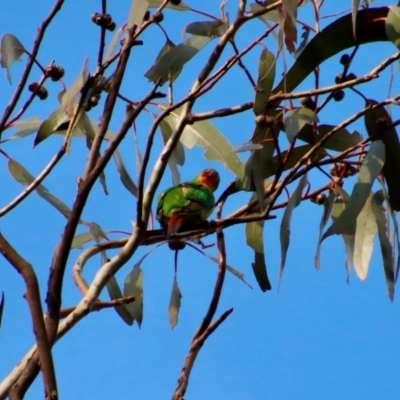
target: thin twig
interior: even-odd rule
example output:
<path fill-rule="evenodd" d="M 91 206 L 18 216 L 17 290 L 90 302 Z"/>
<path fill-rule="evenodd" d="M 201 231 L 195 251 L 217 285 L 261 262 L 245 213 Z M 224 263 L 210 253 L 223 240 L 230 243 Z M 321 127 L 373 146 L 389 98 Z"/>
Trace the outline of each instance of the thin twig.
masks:
<path fill-rule="evenodd" d="M 15 92 L 11 100 L 7 106 L 0 122 L 0 139 L 5 126 L 17 103 L 26 84 L 33 65 L 37 55 L 43 39 L 46 30 L 49 25 L 57 13 L 61 8 L 65 0 L 57 0 L 53 6 L 48 16 L 44 20 L 38 30 L 31 54 L 31 56 L 28 61 Z"/>

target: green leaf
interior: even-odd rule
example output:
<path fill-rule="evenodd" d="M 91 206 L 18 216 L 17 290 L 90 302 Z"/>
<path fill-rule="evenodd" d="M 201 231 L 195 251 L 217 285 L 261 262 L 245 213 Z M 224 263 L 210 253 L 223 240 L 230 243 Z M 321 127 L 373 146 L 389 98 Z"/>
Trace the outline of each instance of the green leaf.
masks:
<path fill-rule="evenodd" d="M 7 78 L 11 84 L 12 83 L 11 79 L 10 68 L 11 64 L 18 60 L 20 60 L 20 56 L 24 53 L 25 49 L 24 47 L 17 37 L 10 33 L 7 33 L 2 36 L 0 45 L 1 59 L 1 67 L 6 68 L 7 74 Z"/>
<path fill-rule="evenodd" d="M 371 199 L 372 201 L 372 191 L 367 199 L 367 200 L 357 218 L 356 224 L 355 243 L 353 261 L 355 271 L 360 280 L 364 281 L 367 277 L 374 244 L 374 239 L 378 231 L 377 223 L 372 208 Z"/>
<path fill-rule="evenodd" d="M 166 8 L 169 8 L 178 11 L 189 11 L 190 9 L 190 7 L 184 3 L 182 2 L 178 5 L 177 6 L 172 4 L 169 2 L 166 6 Z M 163 0 L 149 0 L 148 2 L 149 4 L 149 8 L 158 8 L 163 4 Z"/>
<path fill-rule="evenodd" d="M 268 101 L 273 85 L 275 77 L 276 67 L 276 63 L 274 55 L 265 48 L 261 53 L 259 61 L 258 72 L 258 79 L 256 89 L 256 93 L 254 105 L 254 114 L 259 115 L 265 111 Z"/>
<path fill-rule="evenodd" d="M 178 71 L 200 51 L 204 46 L 210 42 L 212 38 L 194 35 L 189 38 L 163 55 L 144 75 L 151 81 L 156 82 L 161 78 L 161 85 L 168 81 L 169 75 L 173 76 Z"/>
<path fill-rule="evenodd" d="M 299 84 L 321 64 L 326 60 L 347 49 L 355 46 L 378 41 L 388 41 L 385 31 L 385 19 L 389 11 L 388 7 L 360 10 L 357 14 L 357 19 L 356 32 L 357 42 L 355 41 L 353 31 L 352 18 L 351 14 L 349 14 L 337 19 L 325 28 L 312 39 L 302 52 L 279 84 L 274 89 L 272 93 L 275 94 L 282 92 L 289 93 L 294 91 Z"/>
<path fill-rule="evenodd" d="M 275 9 L 264 14 L 259 17 L 258 18 L 265 23 L 267 23 L 267 21 L 278 22 L 279 17 L 278 16 L 279 10 Z M 264 7 L 257 3 L 253 3 L 251 4 L 250 5 L 250 9 L 252 13 L 258 12 L 260 10 L 264 8 Z M 279 0 L 273 0 L 275 1 L 270 1 L 266 2 L 269 4 L 265 4 L 265 6 L 270 5 L 277 2 Z"/>
<path fill-rule="evenodd" d="M 384 107 L 380 107 L 367 113 L 364 118 L 366 128 L 369 136 L 376 135 L 372 140 L 382 140 L 385 147 L 385 163 L 383 169 L 384 176 L 388 187 L 389 201 L 390 206 L 393 210 L 400 211 L 400 185 L 398 184 L 400 173 L 400 145 L 396 130 L 394 127 L 387 129 L 386 127 L 392 125 L 392 119 Z M 367 106 L 379 104 L 374 100 L 369 99 L 366 104 Z"/>
<path fill-rule="evenodd" d="M 71 246 L 71 249 L 75 248 L 78 249 L 83 249 L 83 244 L 87 243 L 93 240 L 92 234 L 89 232 L 85 232 L 74 236 Z"/>
<path fill-rule="evenodd" d="M 121 28 L 117 30 L 114 34 L 112 39 L 109 45 L 105 54 L 104 59 L 105 61 L 109 60 L 112 56 L 119 42 L 121 34 L 123 30 L 122 27 Z"/>
<path fill-rule="evenodd" d="M 237 153 L 250 151 L 259 150 L 263 148 L 263 145 L 256 143 L 245 143 L 245 144 L 235 147 L 232 151 L 232 153 Z"/>
<path fill-rule="evenodd" d="M 346 255 L 345 266 L 347 273 L 347 282 L 349 282 L 349 275 L 353 267 L 353 258 L 354 252 L 355 242 L 356 220 L 351 225 L 346 226 L 346 231 L 342 234 L 342 238 L 344 242 Z M 348 204 L 350 197 L 345 190 L 339 187 L 335 187 L 335 195 L 340 196 L 335 201 L 332 212 L 332 219 L 333 223 L 338 220 L 340 216 L 344 211 Z"/>
<path fill-rule="evenodd" d="M 35 116 L 22 121 L 17 121 L 11 126 L 18 131 L 16 133 L 4 140 L 5 141 L 20 139 L 30 135 L 33 133 L 37 132 L 42 122 L 43 121 L 39 120 L 37 116 Z"/>
<path fill-rule="evenodd" d="M 372 203 L 372 210 L 375 217 L 378 229 L 378 233 L 381 250 L 382 257 L 384 270 L 388 289 L 388 294 L 391 301 L 395 300 L 394 299 L 395 285 L 394 277 L 395 265 L 395 261 L 393 255 L 393 250 L 390 241 L 387 227 L 388 225 L 387 216 L 384 208 L 382 205 L 384 200 L 384 196 L 382 191 L 380 190 L 373 195 L 371 205 Z"/>
<path fill-rule="evenodd" d="M 1 327 L 3 311 L 4 311 L 5 298 L 4 291 L 2 291 L 2 294 L 0 304 L 0 327 Z"/>
<path fill-rule="evenodd" d="M 372 142 L 367 155 L 362 164 L 359 174 L 357 182 L 354 187 L 348 205 L 340 216 L 328 229 L 324 234 L 322 240 L 334 234 L 339 234 L 346 233 L 349 227 L 353 226 L 357 218 L 364 206 L 367 200 L 374 182 L 383 166 L 385 157 L 385 147 L 381 140 Z"/>
<path fill-rule="evenodd" d="M 290 227 L 293 210 L 300 204 L 303 190 L 308 184 L 307 174 L 304 174 L 301 178 L 297 186 L 290 199 L 283 215 L 280 230 L 281 253 L 281 257 L 279 275 L 279 280 L 278 287 L 281 281 L 286 260 L 286 257 L 290 242 Z"/>
<path fill-rule="evenodd" d="M 193 22 L 186 26 L 184 31 L 193 35 L 209 37 L 210 39 L 222 36 L 226 31 L 228 27 L 227 23 L 221 20 L 216 20 L 214 21 L 209 21 Z"/>
<path fill-rule="evenodd" d="M 387 37 L 399 50 L 400 48 L 400 7 L 389 7 L 389 11 L 387 17 L 385 21 L 385 29 Z"/>
<path fill-rule="evenodd" d="M 319 122 L 318 116 L 313 111 L 308 108 L 299 108 L 292 111 L 288 112 L 285 118 L 285 131 L 287 135 L 289 142 L 293 141 L 302 128 L 307 124 L 310 124 L 314 122 Z"/>
<path fill-rule="evenodd" d="M 253 271 L 256 279 L 262 291 L 264 292 L 272 288 L 268 277 L 266 265 L 265 261 L 263 232 L 264 228 L 264 221 L 258 221 L 254 222 L 246 223 L 246 241 L 247 245 L 253 249 L 255 256 L 255 260 L 252 264 Z"/>
<path fill-rule="evenodd" d="M 324 209 L 320 224 L 319 236 L 318 241 L 317 249 L 315 257 L 315 267 L 317 271 L 320 269 L 320 255 L 322 239 L 323 231 L 327 223 L 332 212 L 333 207 L 335 198 L 335 193 L 332 191 L 330 191 L 329 195 L 325 200 L 323 205 Z"/>
<path fill-rule="evenodd" d="M 175 273 L 171 294 L 169 308 L 169 320 L 171 328 L 171 329 L 175 329 L 174 328 L 178 322 L 178 316 L 181 305 L 181 300 L 182 296 L 179 287 L 177 280 L 176 274 Z"/>
<path fill-rule="evenodd" d="M 354 39 L 357 39 L 356 34 L 356 19 L 360 2 L 360 0 L 352 0 L 352 23 Z"/>
<path fill-rule="evenodd" d="M 22 165 L 13 159 L 9 159 L 8 164 L 8 168 L 10 173 L 14 179 L 23 185 L 26 186 L 30 185 L 35 179 Z M 35 189 L 39 196 L 43 198 L 47 201 L 68 219 L 71 211 L 71 209 L 67 205 L 60 200 L 54 196 L 42 185 L 38 185 Z"/>
<path fill-rule="evenodd" d="M 160 51 L 156 59 L 156 64 L 160 59 L 160 58 L 174 48 L 176 48 L 176 45 L 170 40 L 168 38 L 165 44 Z M 171 82 L 173 82 L 177 79 L 181 72 L 183 68 L 182 67 L 174 70 L 169 73 L 168 78 Z"/>
<path fill-rule="evenodd" d="M 198 121 L 191 125 L 186 125 L 181 137 L 181 141 L 188 149 L 192 149 L 195 145 L 206 148 L 204 155 L 207 160 L 213 160 L 221 162 L 237 176 L 240 174 L 243 165 L 237 154 L 232 153 L 233 148 L 231 144 L 223 134 L 208 120 Z M 166 121 L 174 130 L 180 117 L 180 107 L 172 112 L 166 119 Z M 160 105 L 160 110 L 164 110 L 168 107 L 164 105 Z"/>
<path fill-rule="evenodd" d="M 44 120 L 40 126 L 34 141 L 34 147 L 38 145 L 41 142 L 46 139 L 60 127 L 63 123 L 67 122 L 70 118 L 63 110 L 64 109 L 59 108 L 50 114 L 50 116 L 45 120 Z"/>
<path fill-rule="evenodd" d="M 284 19 L 283 22 L 283 31 L 285 35 L 285 43 L 289 52 L 293 54 L 296 50 L 294 45 L 297 41 L 297 31 L 296 24 L 297 14 L 298 0 L 282 0 L 283 12 Z"/>
<path fill-rule="evenodd" d="M 130 326 L 133 325 L 134 318 L 128 310 L 128 306 L 133 305 L 136 301 L 136 297 L 134 302 L 127 304 L 123 304 L 113 307 L 117 313 L 126 324 Z M 107 283 L 106 287 L 111 300 L 119 299 L 124 297 L 116 279 L 113 275 Z"/>
<path fill-rule="evenodd" d="M 116 149 L 113 155 L 121 181 L 125 187 L 133 196 L 137 197 L 138 188 L 137 187 L 131 178 L 128 172 L 124 163 L 121 155 L 118 149 Z"/>
<path fill-rule="evenodd" d="M 82 70 L 74 82 L 71 86 L 63 95 L 61 99 L 61 107 L 65 114 L 67 114 L 70 118 L 74 113 L 74 109 L 77 105 L 77 101 L 76 103 L 75 100 L 78 95 L 89 77 L 89 58 L 87 57 L 84 62 Z"/>
<path fill-rule="evenodd" d="M 342 129 L 337 132 L 325 142 L 322 146 L 323 148 L 341 152 L 346 150 L 358 144 L 363 140 L 363 136 L 357 131 L 353 131 L 353 133 L 349 133 L 346 129 Z M 305 142 L 310 144 L 314 144 L 318 142 L 336 126 L 332 125 L 322 124 L 317 126 L 317 132 L 315 135 L 311 125 L 305 125 L 298 134 L 297 138 Z"/>
<path fill-rule="evenodd" d="M 149 2 L 146 0 L 132 0 L 131 6 L 128 18 L 127 28 L 132 28 L 134 24 L 139 29 L 142 25 L 144 17 L 149 6 Z"/>
<path fill-rule="evenodd" d="M 226 265 L 226 270 L 232 274 L 240 280 L 245 284 L 252 289 L 252 287 L 244 278 L 245 275 L 241 272 L 234 268 L 228 265 Z M 218 264 L 219 264 L 219 260 L 215 257 L 214 257 L 202 252 L 202 254 L 211 260 Z"/>
<path fill-rule="evenodd" d="M 140 329 L 142 323 L 143 317 L 143 279 L 144 273 L 139 264 L 143 261 L 143 257 L 139 262 L 134 265 L 133 269 L 127 276 L 125 280 L 124 289 L 124 296 L 135 296 L 135 302 L 126 305 L 126 307 L 133 318 L 133 320 L 137 322 Z"/>

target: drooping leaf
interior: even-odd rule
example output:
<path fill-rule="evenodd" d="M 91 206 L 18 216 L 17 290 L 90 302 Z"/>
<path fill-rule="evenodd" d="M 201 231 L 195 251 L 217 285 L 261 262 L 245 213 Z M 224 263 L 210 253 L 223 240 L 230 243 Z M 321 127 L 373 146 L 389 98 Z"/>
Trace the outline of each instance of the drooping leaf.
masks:
<path fill-rule="evenodd" d="M 308 108 L 299 108 L 287 113 L 285 120 L 285 131 L 287 135 L 289 142 L 293 141 L 304 125 L 319 121 L 318 117 L 313 111 Z"/>
<path fill-rule="evenodd" d="M 285 43 L 287 48 L 290 53 L 295 53 L 296 49 L 294 44 L 297 43 L 297 31 L 296 24 L 297 14 L 298 0 L 282 0 L 283 12 L 284 16 L 283 25 L 283 31 L 285 35 Z"/>
<path fill-rule="evenodd" d="M 297 186 L 290 199 L 283 215 L 280 230 L 281 253 L 281 257 L 279 275 L 279 281 L 278 285 L 279 287 L 282 278 L 284 267 L 285 267 L 286 257 L 290 242 L 290 228 L 292 215 L 294 208 L 300 204 L 303 190 L 308 184 L 307 174 L 304 174 L 301 178 Z"/>
<path fill-rule="evenodd" d="M 242 163 L 237 154 L 232 153 L 233 148 L 231 144 L 221 132 L 208 120 L 198 121 L 191 125 L 186 125 L 186 126 L 181 136 L 181 141 L 188 149 L 192 149 L 196 145 L 207 149 L 204 154 L 206 159 L 218 161 L 222 163 L 237 176 L 239 175 L 242 167 Z M 171 113 L 166 119 L 167 122 L 174 130 L 180 117 L 180 107 Z M 166 110 L 166 105 L 160 105 L 161 110 Z"/>
<path fill-rule="evenodd" d="M 392 246 L 390 242 L 387 228 L 388 224 L 387 217 L 384 209 L 382 205 L 384 200 L 384 196 L 382 191 L 380 190 L 373 195 L 371 205 L 372 203 L 372 210 L 375 217 L 378 229 L 378 233 L 381 250 L 382 257 L 384 270 L 388 289 L 388 294 L 391 301 L 395 300 L 394 299 L 395 285 L 394 277 L 395 265 L 395 261 L 393 255 L 393 251 Z"/>
<path fill-rule="evenodd" d="M 166 8 L 169 8 L 178 11 L 189 11 L 190 9 L 190 7 L 184 3 L 182 2 L 178 5 L 174 5 L 169 2 L 166 6 Z M 163 4 L 163 0 L 150 0 L 148 1 L 149 5 L 149 8 L 158 8 Z"/>
<path fill-rule="evenodd" d="M 202 36 L 193 35 L 177 46 L 173 48 L 161 57 L 144 75 L 151 81 L 156 82 L 160 79 L 161 81 L 161 85 L 168 81 L 169 75 L 173 76 L 178 71 L 200 51 L 204 46 L 210 42 L 211 38 Z"/>
<path fill-rule="evenodd" d="M 266 265 L 265 261 L 263 232 L 264 228 L 264 221 L 258 221 L 254 222 L 246 223 L 246 244 L 254 250 L 255 258 L 254 262 L 252 264 L 253 271 L 256 279 L 262 291 L 264 292 L 272 288 L 268 277 Z"/>
<path fill-rule="evenodd" d="M 182 296 L 180 290 L 177 280 L 176 274 L 175 273 L 174 278 L 173 285 L 171 293 L 169 308 L 169 320 L 171 328 L 171 329 L 175 329 L 174 328 L 178 322 L 178 318 L 179 312 L 181 305 L 181 300 Z"/>
<path fill-rule="evenodd" d="M 349 282 L 349 276 L 351 271 L 353 267 L 353 259 L 355 243 L 356 220 L 350 225 L 346 226 L 345 232 L 343 232 L 342 236 L 345 246 L 346 258 L 345 262 L 345 266 L 347 274 L 347 282 Z M 341 215 L 344 211 L 348 204 L 350 197 L 346 191 L 341 188 L 337 187 L 335 190 L 335 195 L 339 196 L 335 201 L 333 206 L 332 213 L 332 219 L 333 223 L 339 219 Z"/>
<path fill-rule="evenodd" d="M 324 234 L 322 240 L 334 234 L 341 234 L 346 232 L 349 226 L 353 226 L 359 214 L 363 208 L 371 191 L 372 186 L 383 166 L 385 157 L 385 147 L 381 140 L 372 142 L 367 155 L 362 164 L 357 181 L 353 189 L 348 205 L 340 216 L 328 229 Z"/>
<path fill-rule="evenodd" d="M 133 320 L 137 322 L 140 329 L 142 323 L 143 317 L 143 279 L 144 273 L 140 266 L 142 259 L 134 265 L 133 269 L 127 276 L 125 280 L 124 289 L 124 296 L 135 296 L 135 301 L 126 305 L 126 307 L 133 318 Z"/>
<path fill-rule="evenodd" d="M 221 20 L 217 20 L 213 21 L 207 21 L 195 22 L 191 23 L 185 27 L 185 32 L 193 35 L 202 36 L 213 38 L 222 36 L 226 31 L 228 26 L 227 23 Z"/>
<path fill-rule="evenodd" d="M 364 281 L 367 277 L 371 257 L 373 251 L 374 239 L 378 231 L 378 227 L 372 208 L 372 191 L 366 201 L 363 208 L 359 214 L 356 222 L 355 243 L 353 261 L 355 271 L 360 280 Z"/>
<path fill-rule="evenodd" d="M 61 108 L 64 112 L 66 114 L 71 118 L 74 113 L 74 109 L 78 103 L 74 101 L 78 95 L 89 77 L 89 58 L 87 57 L 84 62 L 82 70 L 74 82 L 68 90 L 64 94 L 61 99 Z"/>
<path fill-rule="evenodd" d="M 301 36 L 302 40 L 296 51 L 294 55 L 297 58 L 299 56 L 306 46 L 308 42 L 310 31 L 310 29 L 306 27 L 303 26 L 303 32 Z"/>
<path fill-rule="evenodd" d="M 398 185 L 400 173 L 400 144 L 395 127 L 390 128 L 386 128 L 392 124 L 392 119 L 384 107 L 380 107 L 365 114 L 364 120 L 368 135 L 370 136 L 375 135 L 372 140 L 380 140 L 384 143 L 385 149 L 385 161 L 383 169 L 384 176 L 388 187 L 389 201 L 391 208 L 397 211 L 400 211 L 400 185 Z M 366 106 L 376 105 L 377 101 L 369 99 L 366 104 Z"/>
<path fill-rule="evenodd" d="M 355 39 L 357 39 L 356 34 L 356 21 L 360 0 L 352 0 L 352 18 L 353 34 Z"/>
<path fill-rule="evenodd" d="M 3 311 L 4 311 L 5 298 L 4 291 L 2 291 L 2 294 L 0 304 L 0 327 L 1 327 Z"/>
<path fill-rule="evenodd" d="M 10 173 L 14 179 L 23 185 L 26 186 L 30 185 L 35 179 L 22 165 L 13 159 L 9 159 L 8 164 L 8 168 Z M 67 205 L 57 198 L 50 193 L 44 186 L 40 184 L 35 189 L 39 196 L 43 198 L 47 201 L 68 219 L 71 211 L 71 209 Z"/>
<path fill-rule="evenodd" d="M 19 60 L 21 55 L 24 53 L 25 49 L 24 47 L 17 37 L 10 33 L 7 33 L 2 36 L 0 45 L 1 63 L 2 68 L 6 68 L 7 78 L 11 85 L 12 81 L 11 80 L 10 67 L 15 61 Z"/>
<path fill-rule="evenodd" d="M 335 194 L 334 191 L 330 191 L 329 195 L 325 200 L 323 205 L 324 209 L 320 224 L 319 236 L 318 241 L 317 249 L 315 257 L 315 267 L 317 271 L 320 269 L 320 255 L 323 231 L 327 223 L 332 212 L 333 207 L 335 198 Z"/>
<path fill-rule="evenodd" d="M 250 151 L 262 149 L 263 147 L 263 145 L 256 143 L 245 143 L 245 144 L 235 147 L 232 151 L 232 153 L 237 153 Z"/>
<path fill-rule="evenodd" d="M 106 52 L 104 58 L 105 61 L 109 60 L 112 56 L 119 42 L 122 31 L 122 27 L 115 32 L 111 41 L 110 42 Z"/>
<path fill-rule="evenodd" d="M 39 120 L 37 116 L 35 116 L 22 121 L 16 121 L 12 126 L 13 128 L 17 130 L 18 131 L 3 141 L 5 141 L 14 140 L 23 138 L 32 134 L 33 133 L 37 132 L 42 122 L 43 121 Z"/>
<path fill-rule="evenodd" d="M 146 0 L 132 0 L 130 11 L 129 13 L 127 27 L 128 29 L 133 27 L 135 24 L 137 28 L 141 28 L 145 14 L 149 6 L 149 2 Z"/>
<path fill-rule="evenodd" d="M 279 10 L 275 9 L 264 14 L 259 17 L 258 18 L 265 23 L 268 21 L 277 22 L 278 22 L 278 16 Z M 252 13 L 254 13 L 264 8 L 263 6 L 257 3 L 254 3 L 250 4 L 250 9 Z M 272 1 L 268 1 L 268 4 L 265 5 L 270 5 L 278 1 L 279 0 L 276 0 Z"/>
<path fill-rule="evenodd" d="M 113 307 L 117 313 L 126 324 L 130 326 L 133 325 L 134 317 L 128 309 L 128 305 L 133 305 L 136 301 L 136 297 L 134 302 L 127 304 L 123 304 Z M 106 287 L 111 300 L 115 300 L 124 297 L 116 279 L 113 275 L 107 283 Z"/>
<path fill-rule="evenodd" d="M 357 131 L 350 133 L 345 129 L 341 129 L 328 139 L 322 146 L 323 148 L 341 152 L 346 150 L 354 146 L 359 143 L 363 140 L 363 136 Z M 305 124 L 297 136 L 297 138 L 307 143 L 311 144 L 315 144 L 327 134 L 335 128 L 333 125 L 321 124 L 317 126 L 317 131 L 314 135 L 311 125 Z"/>
<path fill-rule="evenodd" d="M 385 29 L 387 37 L 399 50 L 400 48 L 400 7 L 389 7 L 389 11 L 387 17 L 385 21 Z"/>
<path fill-rule="evenodd" d="M 59 108 L 50 114 L 50 116 L 45 120 L 44 120 L 40 126 L 34 141 L 34 147 L 38 145 L 41 142 L 46 139 L 60 127 L 63 123 L 67 122 L 70 118 L 63 110 L 64 109 Z"/>
<path fill-rule="evenodd" d="M 121 181 L 125 187 L 133 196 L 137 197 L 137 193 L 138 189 L 137 187 L 131 178 L 128 172 L 124 163 L 121 155 L 118 149 L 117 148 L 113 155 Z"/>
<path fill-rule="evenodd" d="M 156 60 L 156 64 L 160 59 L 162 57 L 171 50 L 175 48 L 176 48 L 176 46 L 172 41 L 168 39 L 165 44 L 162 48 L 157 56 Z M 180 68 L 168 71 L 168 80 L 172 81 L 173 82 L 177 79 L 181 72 L 183 68 L 183 67 Z"/>
<path fill-rule="evenodd" d="M 266 108 L 268 101 L 273 85 L 275 77 L 276 65 L 275 57 L 271 52 L 266 49 L 264 49 L 261 53 L 259 61 L 258 72 L 258 79 L 256 89 L 256 93 L 254 105 L 254 113 L 259 116 Z"/>
<path fill-rule="evenodd" d="M 83 244 L 87 243 L 93 240 L 93 238 L 90 232 L 83 232 L 85 233 L 78 234 L 74 236 L 71 246 L 71 249 L 75 249 L 73 248 L 79 249 L 83 249 Z"/>
<path fill-rule="evenodd" d="M 252 287 L 244 278 L 245 275 L 241 272 L 234 268 L 228 265 L 226 265 L 226 270 L 232 274 L 252 289 Z M 209 255 L 205 253 L 201 253 L 211 260 L 218 264 L 219 264 L 219 260 L 215 257 Z"/>

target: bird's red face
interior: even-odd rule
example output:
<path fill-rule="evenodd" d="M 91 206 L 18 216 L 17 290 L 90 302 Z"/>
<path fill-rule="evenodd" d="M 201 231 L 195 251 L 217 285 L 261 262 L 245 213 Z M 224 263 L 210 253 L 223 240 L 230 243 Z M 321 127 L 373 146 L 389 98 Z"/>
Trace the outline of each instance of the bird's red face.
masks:
<path fill-rule="evenodd" d="M 208 187 L 213 191 L 215 191 L 218 187 L 220 180 L 220 178 L 219 174 L 216 170 L 212 169 L 205 169 L 198 177 L 198 182 Z"/>

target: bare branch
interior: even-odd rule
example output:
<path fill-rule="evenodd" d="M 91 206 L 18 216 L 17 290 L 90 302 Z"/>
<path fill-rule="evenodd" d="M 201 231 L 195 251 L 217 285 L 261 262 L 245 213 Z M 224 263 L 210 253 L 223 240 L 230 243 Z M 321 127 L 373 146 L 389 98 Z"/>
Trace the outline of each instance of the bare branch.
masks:
<path fill-rule="evenodd" d="M 37 278 L 32 265 L 27 262 L 0 233 L 0 252 L 7 260 L 23 277 L 25 281 L 27 289 L 25 296 L 29 304 L 33 327 L 36 339 L 38 350 L 38 356 L 43 375 L 45 391 L 45 396 L 46 400 L 56 400 L 58 395 L 56 379 L 51 351 L 51 346 L 49 342 L 44 321 L 39 288 Z"/>

